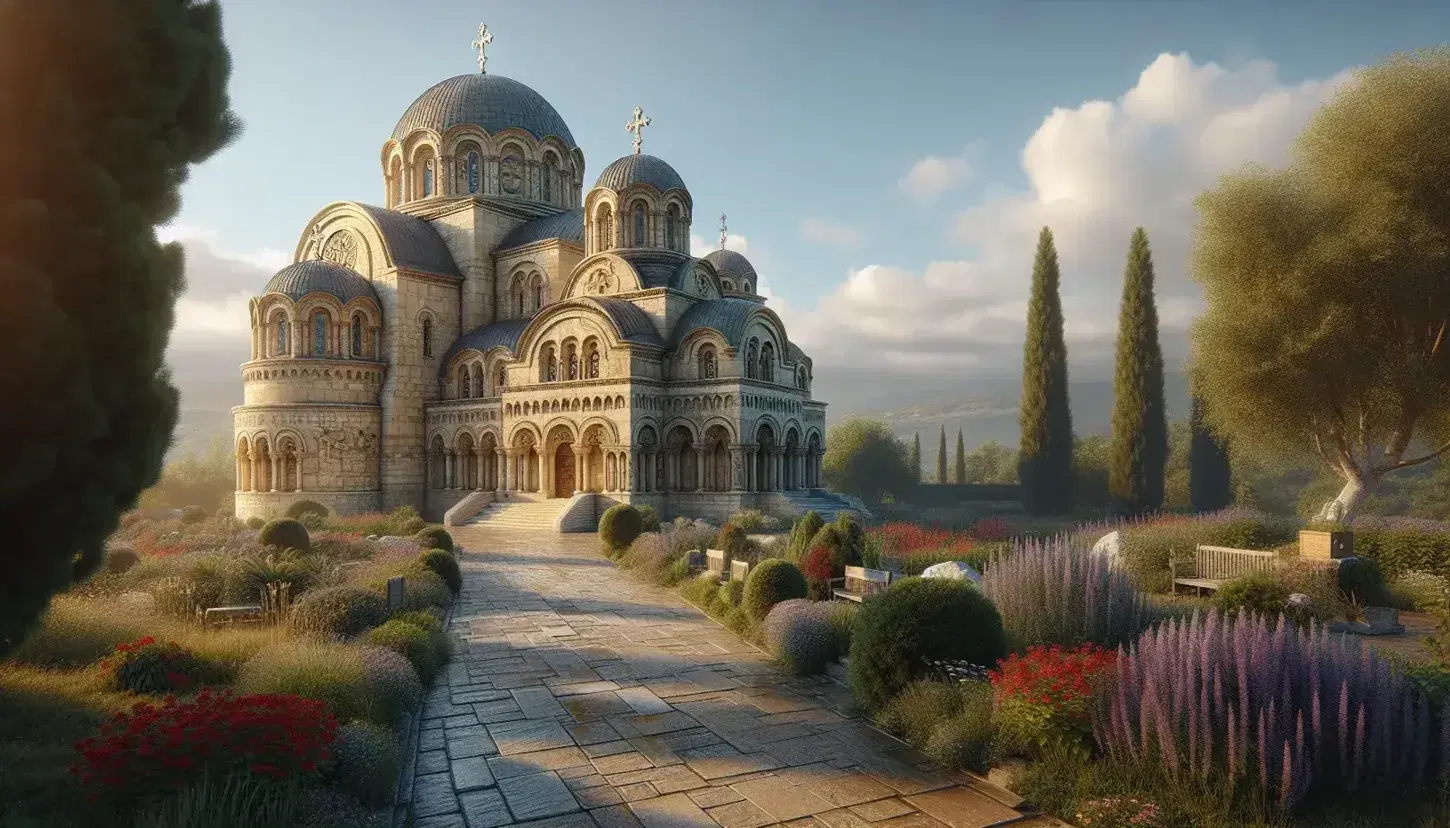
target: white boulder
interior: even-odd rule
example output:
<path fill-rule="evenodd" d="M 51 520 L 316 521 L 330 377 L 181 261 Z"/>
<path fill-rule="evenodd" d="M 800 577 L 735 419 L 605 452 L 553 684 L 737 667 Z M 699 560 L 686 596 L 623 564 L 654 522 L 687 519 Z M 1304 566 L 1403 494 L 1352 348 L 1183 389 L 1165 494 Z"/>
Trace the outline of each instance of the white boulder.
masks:
<path fill-rule="evenodd" d="M 1092 549 L 1092 553 L 1106 556 L 1111 566 L 1116 566 L 1121 558 L 1122 546 L 1121 533 L 1117 529 L 1100 538 L 1094 545 Z"/>
<path fill-rule="evenodd" d="M 940 578 L 960 580 L 967 580 L 976 586 L 980 586 L 981 576 L 971 565 L 960 561 L 948 561 L 927 567 L 922 573 L 921 578 Z"/>

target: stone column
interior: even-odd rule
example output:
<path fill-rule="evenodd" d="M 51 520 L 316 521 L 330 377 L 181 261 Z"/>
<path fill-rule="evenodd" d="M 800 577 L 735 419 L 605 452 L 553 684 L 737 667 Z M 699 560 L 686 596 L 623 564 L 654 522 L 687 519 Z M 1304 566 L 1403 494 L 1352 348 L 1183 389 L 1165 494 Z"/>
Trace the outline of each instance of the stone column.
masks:
<path fill-rule="evenodd" d="M 441 488 L 446 489 L 451 489 L 455 488 L 455 454 L 451 451 L 445 452 L 445 478 Z"/>
<path fill-rule="evenodd" d="M 578 494 L 586 490 L 585 472 L 588 470 L 586 465 L 588 457 L 587 453 L 580 447 L 576 444 L 572 449 L 575 458 L 574 493 Z"/>
<path fill-rule="evenodd" d="M 291 324 L 291 338 L 289 343 L 289 354 L 296 356 L 300 356 L 303 352 L 302 344 L 303 340 L 303 327 L 302 322 L 298 320 L 294 320 Z"/>
<path fill-rule="evenodd" d="M 495 456 L 494 460 L 495 464 L 495 480 L 494 491 L 499 492 L 506 491 L 507 462 L 504 448 L 495 448 L 494 452 Z"/>
<path fill-rule="evenodd" d="M 730 449 L 730 461 L 732 466 L 730 477 L 730 491 L 741 491 L 744 487 L 745 472 L 743 459 L 744 451 L 738 447 Z"/>
<path fill-rule="evenodd" d="M 545 453 L 541 452 L 536 452 L 538 473 L 537 484 L 533 491 L 538 492 L 546 492 L 552 483 L 552 474 L 546 475 L 546 470 L 550 469 L 551 465 L 545 463 Z"/>
<path fill-rule="evenodd" d="M 303 455 L 299 452 L 294 455 L 296 475 L 294 492 L 303 492 Z"/>
<path fill-rule="evenodd" d="M 707 481 L 708 481 L 706 463 L 706 450 L 698 447 L 694 449 L 696 456 L 696 488 L 699 492 L 708 490 Z"/>

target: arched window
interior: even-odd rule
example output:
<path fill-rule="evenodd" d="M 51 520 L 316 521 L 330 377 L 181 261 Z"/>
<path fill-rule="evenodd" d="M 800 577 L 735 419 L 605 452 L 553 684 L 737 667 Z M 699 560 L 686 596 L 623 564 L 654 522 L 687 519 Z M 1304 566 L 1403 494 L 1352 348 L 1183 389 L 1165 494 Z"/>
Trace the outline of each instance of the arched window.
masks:
<path fill-rule="evenodd" d="M 567 350 L 568 360 L 568 380 L 574 380 L 579 378 L 579 361 L 577 351 L 575 345 L 570 345 Z"/>
<path fill-rule="evenodd" d="M 741 290 L 746 293 L 751 293 L 751 287 L 749 281 L 742 283 Z"/>
<path fill-rule="evenodd" d="M 285 317 L 279 317 L 276 322 L 276 349 L 277 355 L 284 355 L 289 353 L 289 337 L 288 332 L 289 326 Z"/>
<path fill-rule="evenodd" d="M 598 209 L 595 229 L 598 249 L 603 250 L 611 249 L 614 245 L 612 215 L 611 207 L 607 204 L 603 204 Z"/>
<path fill-rule="evenodd" d="M 715 352 L 713 348 L 707 347 L 700 349 L 698 371 L 700 377 L 704 379 L 711 379 L 715 378 L 717 370 Z"/>
<path fill-rule="evenodd" d="M 431 318 L 425 318 L 422 322 L 422 353 L 425 358 L 431 358 L 433 355 L 433 323 Z"/>
<path fill-rule="evenodd" d="M 518 281 L 514 288 L 514 294 L 515 316 L 521 318 L 524 316 L 524 289 L 522 283 Z"/>
<path fill-rule="evenodd" d="M 546 155 L 544 163 L 541 170 L 542 182 L 542 196 L 544 201 L 551 203 L 554 201 L 553 189 L 553 169 L 554 159 L 552 155 Z"/>
<path fill-rule="evenodd" d="M 726 291 L 733 291 L 734 287 L 733 283 L 729 280 L 722 280 L 722 289 Z"/>
<path fill-rule="evenodd" d="M 404 200 L 404 190 L 403 171 L 401 161 L 395 157 L 392 166 L 392 177 L 393 195 L 394 205 L 401 204 Z"/>
<path fill-rule="evenodd" d="M 313 321 L 314 332 L 313 330 L 313 356 L 325 356 L 328 350 L 327 339 L 328 317 L 324 312 L 320 311 L 314 314 Z"/>
<path fill-rule="evenodd" d="M 634 236 L 633 241 L 634 246 L 640 247 L 645 245 L 646 211 L 645 207 L 643 203 L 637 202 L 633 209 Z"/>
<path fill-rule="evenodd" d="M 674 251 L 677 247 L 678 232 L 677 227 L 679 222 L 680 216 L 678 205 L 671 204 L 668 211 L 666 227 L 666 247 Z"/>
<path fill-rule="evenodd" d="M 757 368 L 758 350 L 758 344 L 756 340 L 752 339 L 747 347 L 745 368 L 747 378 L 757 378 L 758 374 Z"/>
<path fill-rule="evenodd" d="M 532 283 L 533 287 L 532 295 L 533 301 L 533 309 L 536 311 L 542 308 L 543 302 L 544 289 L 542 275 L 534 274 Z"/>
<path fill-rule="evenodd" d="M 458 370 L 457 383 L 457 398 L 464 399 L 471 396 L 469 384 L 469 375 L 467 366 L 460 366 Z"/>
<path fill-rule="evenodd" d="M 760 356 L 760 378 L 767 381 L 774 381 L 774 351 L 772 343 L 767 342 L 762 345 Z"/>
<path fill-rule="evenodd" d="M 477 152 L 470 151 L 466 157 L 466 169 L 468 193 L 478 193 L 480 186 L 480 175 L 479 156 Z"/>
<path fill-rule="evenodd" d="M 594 379 L 599 377 L 600 361 L 600 356 L 597 345 L 591 343 L 588 355 L 588 377 Z"/>
<path fill-rule="evenodd" d="M 430 159 L 425 162 L 423 180 L 423 196 L 428 197 L 432 196 L 434 191 L 434 161 Z"/>
<path fill-rule="evenodd" d="M 351 331 L 352 356 L 357 357 L 363 356 L 363 341 L 364 317 L 360 314 L 355 314 L 352 320 Z"/>
<path fill-rule="evenodd" d="M 506 386 L 506 373 L 504 369 L 500 367 L 496 372 L 494 386 L 494 395 L 497 396 Z"/>

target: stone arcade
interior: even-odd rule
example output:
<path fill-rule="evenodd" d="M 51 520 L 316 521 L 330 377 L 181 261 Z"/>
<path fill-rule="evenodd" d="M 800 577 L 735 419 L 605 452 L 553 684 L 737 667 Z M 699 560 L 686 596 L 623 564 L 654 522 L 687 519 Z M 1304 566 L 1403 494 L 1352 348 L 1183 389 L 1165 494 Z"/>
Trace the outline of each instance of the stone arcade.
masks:
<path fill-rule="evenodd" d="M 251 303 L 252 359 L 242 366 L 246 402 L 234 410 L 238 516 L 271 516 L 305 496 L 346 515 L 412 505 L 433 521 L 473 492 L 493 493 L 470 503 L 530 494 L 551 499 L 600 492 L 600 506 L 612 500 L 651 503 L 664 515 L 720 516 L 749 506 L 779 511 L 820 483 L 826 405 L 811 398 L 812 365 L 759 295 L 756 271 L 745 257 L 727 249 L 721 248 L 700 259 L 689 255 L 694 200 L 671 165 L 641 151 L 642 129 L 651 122 L 638 107 L 628 125 L 636 151 L 609 164 L 585 192 L 585 158 L 562 118 L 542 96 L 517 81 L 482 71 L 489 32 L 479 29 L 479 72 L 445 79 L 413 101 L 380 151 L 385 207 L 338 201 L 319 211 L 302 234 L 291 263 Z"/>

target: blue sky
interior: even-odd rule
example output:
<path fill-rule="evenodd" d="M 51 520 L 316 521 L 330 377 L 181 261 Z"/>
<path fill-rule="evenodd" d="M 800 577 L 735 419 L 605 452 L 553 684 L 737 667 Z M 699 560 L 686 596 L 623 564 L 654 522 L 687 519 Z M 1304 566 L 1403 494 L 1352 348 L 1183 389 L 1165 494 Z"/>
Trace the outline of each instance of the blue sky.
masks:
<path fill-rule="evenodd" d="M 1012 355 L 1013 310 L 1024 296 L 1035 227 L 1051 221 L 1064 249 L 1064 293 L 1080 297 L 1077 336 L 1089 341 L 1108 327 L 1129 229 L 1148 224 L 1169 303 L 1182 294 L 1181 315 L 1192 315 L 1179 241 L 1191 230 L 1191 215 L 1153 202 L 1160 191 L 1181 207 L 1217 174 L 1246 160 L 1276 160 L 1340 73 L 1393 52 L 1450 41 L 1450 4 L 1397 1 L 1391 16 L 1365 2 L 899 2 L 552 0 L 385 2 L 381 0 L 223 0 L 227 37 L 234 59 L 232 102 L 247 125 L 243 138 L 193 173 L 177 225 L 204 232 L 215 252 L 260 260 L 258 250 L 291 251 L 311 214 L 331 200 L 381 201 L 379 150 L 410 101 L 438 80 L 477 70 L 470 43 L 481 20 L 494 32 L 487 70 L 527 83 L 550 100 L 568 123 L 587 158 L 586 187 L 608 162 L 631 151 L 624 125 L 636 103 L 653 119 L 643 146 L 676 166 L 695 196 L 695 235 L 715 240 L 722 211 L 805 345 L 845 365 L 863 358 L 833 343 L 838 336 L 882 343 L 899 353 L 879 364 L 945 370 L 957 362 L 985 372 Z M 918 162 L 935 156 L 936 196 L 910 195 L 902 181 Z M 1154 86 L 1152 107 L 1123 104 L 1124 96 L 1137 86 Z M 897 302 L 900 313 L 835 327 Z M 1131 169 L 1140 155 L 1161 164 L 1150 175 Z M 1083 236 L 1107 235 L 1100 257 Z M 1030 164 L 1024 151 L 1034 139 L 1043 146 Z"/>

